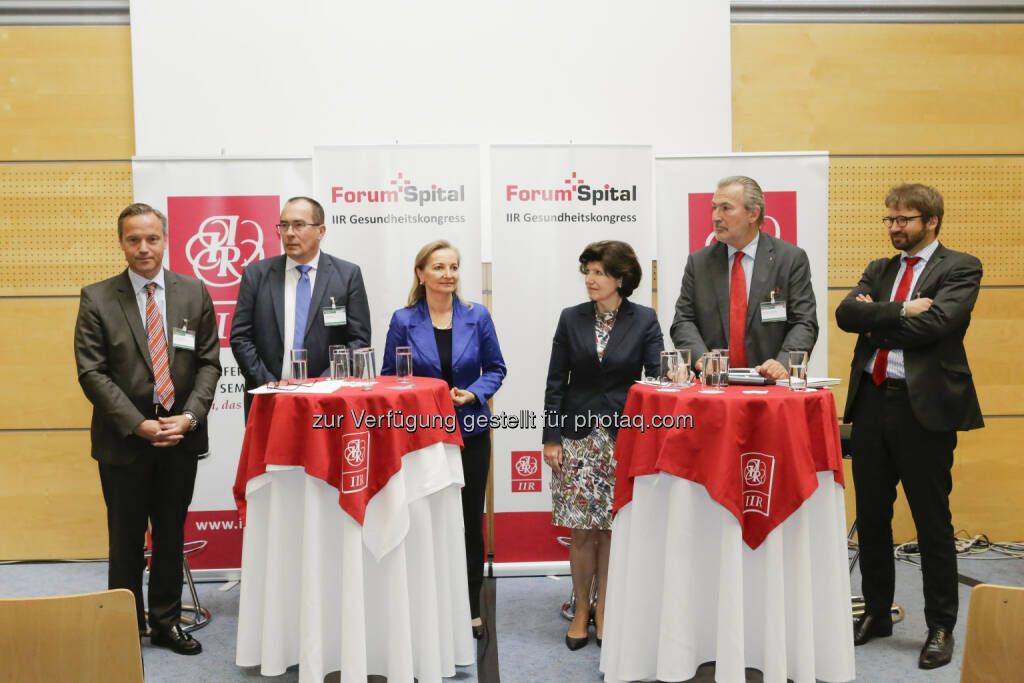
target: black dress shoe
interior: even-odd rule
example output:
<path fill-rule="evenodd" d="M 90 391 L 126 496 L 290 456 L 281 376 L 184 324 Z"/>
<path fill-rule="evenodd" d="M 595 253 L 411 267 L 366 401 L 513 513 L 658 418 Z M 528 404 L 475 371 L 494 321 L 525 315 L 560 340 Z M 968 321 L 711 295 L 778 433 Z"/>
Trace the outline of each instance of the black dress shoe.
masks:
<path fill-rule="evenodd" d="M 192 655 L 199 654 L 202 650 L 201 644 L 181 629 L 180 625 L 175 625 L 169 630 L 158 630 L 154 629 L 151 636 L 151 643 L 156 646 L 165 647 L 170 649 L 177 654 L 188 655 Z"/>
<path fill-rule="evenodd" d="M 919 659 L 919 669 L 932 669 L 946 665 L 951 661 L 954 639 L 950 630 L 942 627 L 936 627 L 929 630 L 927 639 L 921 651 Z"/>
<path fill-rule="evenodd" d="M 873 638 L 891 636 L 892 632 L 892 619 L 891 614 L 887 613 L 883 615 L 875 615 L 865 614 L 859 617 L 853 624 L 854 645 L 858 646 L 868 642 Z"/>
<path fill-rule="evenodd" d="M 472 625 L 472 634 L 474 638 L 478 640 L 483 638 L 486 632 L 486 627 L 481 617 L 481 624 L 477 625 Z"/>
<path fill-rule="evenodd" d="M 565 642 L 568 649 L 574 651 L 580 649 L 589 643 L 589 632 L 585 637 L 577 638 L 570 637 L 567 632 L 565 638 Z"/>

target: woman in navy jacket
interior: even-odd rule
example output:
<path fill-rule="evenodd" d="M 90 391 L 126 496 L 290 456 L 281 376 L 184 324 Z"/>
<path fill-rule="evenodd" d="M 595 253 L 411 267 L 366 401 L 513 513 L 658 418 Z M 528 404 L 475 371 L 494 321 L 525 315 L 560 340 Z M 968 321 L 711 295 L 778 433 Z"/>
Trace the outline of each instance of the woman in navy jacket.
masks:
<path fill-rule="evenodd" d="M 598 645 L 602 638 L 615 470 L 614 447 L 617 434 L 614 419 L 622 413 L 629 389 L 645 368 L 649 377 L 658 375 L 664 338 L 654 309 L 627 301 L 641 280 L 642 270 L 631 246 L 621 241 L 602 241 L 589 244 L 579 257 L 579 269 L 584 276 L 589 301 L 562 310 L 554 336 L 545 391 L 544 460 L 552 469 L 552 524 L 572 528 L 570 562 L 575 598 L 575 617 L 565 637 L 566 646 L 573 651 L 589 643 L 590 588 L 596 575 L 597 594 L 594 615 Z"/>
<path fill-rule="evenodd" d="M 424 246 L 417 255 L 414 268 L 414 281 L 407 306 L 394 312 L 388 330 L 381 375 L 395 375 L 395 349 L 400 346 L 410 346 L 415 375 L 445 379 L 449 385 L 464 442 L 462 461 L 465 483 L 462 493 L 469 596 L 474 637 L 481 638 L 484 630 L 480 616 L 479 598 L 483 577 L 484 547 L 482 520 L 485 492 L 490 463 L 490 412 L 487 402 L 501 386 L 506 370 L 493 323 L 486 308 L 480 304 L 463 302 L 458 298 L 459 254 L 448 241 L 438 240 Z"/>

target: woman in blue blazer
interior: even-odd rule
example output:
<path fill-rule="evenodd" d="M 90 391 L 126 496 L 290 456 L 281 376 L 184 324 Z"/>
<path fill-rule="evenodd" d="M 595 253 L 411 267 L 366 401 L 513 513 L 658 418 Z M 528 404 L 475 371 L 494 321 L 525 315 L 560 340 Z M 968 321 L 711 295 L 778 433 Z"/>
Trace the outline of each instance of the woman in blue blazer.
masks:
<path fill-rule="evenodd" d="M 621 241 L 602 241 L 589 244 L 579 257 L 580 271 L 584 275 L 589 301 L 562 310 L 554 336 L 545 393 L 544 460 L 552 469 L 552 524 L 571 528 L 570 564 L 575 598 L 575 617 L 565 637 L 566 646 L 573 651 L 589 643 L 590 593 L 596 575 L 597 586 L 594 616 L 598 645 L 602 638 L 615 469 L 614 448 L 617 430 L 613 419 L 623 411 L 629 389 L 645 368 L 649 377 L 658 375 L 664 338 L 654 309 L 627 301 L 641 280 L 642 270 L 631 246 Z"/>
<path fill-rule="evenodd" d="M 415 375 L 445 379 L 449 385 L 464 442 L 462 461 L 465 483 L 462 493 L 469 596 L 474 637 L 481 638 L 484 630 L 480 616 L 479 596 L 483 578 L 484 546 L 482 523 L 485 490 L 490 464 L 490 412 L 487 402 L 501 386 L 506 370 L 493 323 L 486 308 L 480 304 L 462 302 L 458 296 L 460 254 L 448 241 L 438 240 L 424 246 L 417 255 L 414 270 L 414 281 L 407 306 L 394 312 L 388 330 L 381 375 L 395 375 L 395 349 L 400 346 L 410 346 Z"/>

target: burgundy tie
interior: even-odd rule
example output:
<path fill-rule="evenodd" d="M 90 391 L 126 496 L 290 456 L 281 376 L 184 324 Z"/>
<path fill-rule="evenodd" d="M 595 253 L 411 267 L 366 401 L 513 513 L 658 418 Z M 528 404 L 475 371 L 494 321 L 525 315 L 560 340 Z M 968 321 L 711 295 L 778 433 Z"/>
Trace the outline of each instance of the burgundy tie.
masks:
<path fill-rule="evenodd" d="M 893 300 L 894 301 L 905 301 L 908 297 L 911 284 L 913 277 L 913 269 L 915 264 L 922 259 L 920 257 L 907 257 L 905 261 L 906 266 Z M 872 379 L 876 385 L 881 385 L 886 379 L 887 360 L 889 353 L 889 349 L 879 349 L 875 361 L 872 374 Z"/>
<path fill-rule="evenodd" d="M 730 367 L 747 367 L 747 362 L 744 343 L 747 312 L 747 299 L 745 275 L 741 262 L 744 254 L 741 250 L 735 253 L 731 274 L 730 289 L 729 340 Z"/>
<path fill-rule="evenodd" d="M 147 291 L 146 310 L 146 322 L 149 350 L 153 368 L 158 401 L 166 410 L 170 410 L 174 402 L 174 389 L 169 370 L 169 365 L 165 332 L 163 322 L 154 295 L 156 284 L 151 282 L 145 285 Z"/>

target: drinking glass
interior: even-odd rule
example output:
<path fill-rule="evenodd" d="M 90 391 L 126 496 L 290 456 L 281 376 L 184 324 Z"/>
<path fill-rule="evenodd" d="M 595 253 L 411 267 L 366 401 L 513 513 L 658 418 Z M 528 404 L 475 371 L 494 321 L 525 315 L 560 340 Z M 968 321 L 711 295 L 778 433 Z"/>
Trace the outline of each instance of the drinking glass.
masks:
<path fill-rule="evenodd" d="M 355 351 L 353 359 L 353 374 L 356 380 L 362 383 L 362 388 L 367 391 L 371 390 L 376 375 L 375 370 L 374 354 L 372 348 L 364 348 Z"/>
<path fill-rule="evenodd" d="M 790 373 L 789 387 L 791 391 L 808 391 L 806 369 L 807 355 L 805 351 L 791 351 L 788 353 L 789 359 L 789 375 Z"/>
<path fill-rule="evenodd" d="M 717 353 L 718 362 L 716 378 L 716 388 L 724 390 L 728 385 L 729 359 L 728 350 L 724 350 L 724 353 Z"/>
<path fill-rule="evenodd" d="M 350 376 L 349 361 L 349 354 L 348 349 L 344 346 L 330 346 L 330 360 L 331 378 L 337 380 L 344 380 Z"/>
<path fill-rule="evenodd" d="M 308 378 L 308 358 L 306 349 L 291 349 L 290 355 L 292 374 L 292 379 L 299 382 L 305 382 Z"/>
<path fill-rule="evenodd" d="M 411 385 L 413 373 L 413 366 L 411 350 L 410 346 L 400 346 L 396 348 L 396 356 L 395 360 L 396 366 L 396 375 L 399 383 Z"/>
<path fill-rule="evenodd" d="M 691 386 L 690 372 L 691 353 L 689 349 L 682 349 L 676 351 L 678 359 L 677 364 L 677 369 L 675 383 L 680 386 L 687 387 Z"/>
<path fill-rule="evenodd" d="M 700 393 L 721 393 L 717 388 L 720 357 L 712 352 L 709 352 L 702 355 L 701 364 L 702 364 L 701 377 L 701 386 Z"/>
<path fill-rule="evenodd" d="M 660 362 L 659 383 L 664 387 L 671 386 L 674 382 L 678 367 L 678 357 L 675 351 L 662 351 L 660 355 Z"/>

